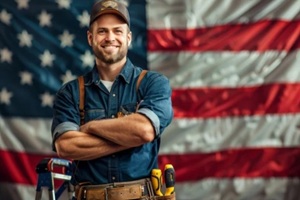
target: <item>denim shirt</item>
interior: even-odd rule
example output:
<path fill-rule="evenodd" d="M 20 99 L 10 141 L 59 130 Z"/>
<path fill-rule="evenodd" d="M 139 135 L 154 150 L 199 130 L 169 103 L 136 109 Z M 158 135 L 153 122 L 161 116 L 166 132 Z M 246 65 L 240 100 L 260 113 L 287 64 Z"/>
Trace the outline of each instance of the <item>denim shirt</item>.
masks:
<path fill-rule="evenodd" d="M 138 77 L 142 70 L 141 68 L 134 66 L 128 58 L 127 61 L 120 73 L 116 78 L 113 84 L 110 93 L 100 81 L 96 66 L 88 73 L 84 75 L 85 83 L 85 122 L 93 120 L 98 120 L 112 118 L 116 117 L 117 112 L 121 111 L 131 113 L 136 112 L 137 104 L 140 103 L 137 112 L 146 116 L 151 122 L 155 130 L 156 137 L 153 141 L 140 146 L 132 148 L 110 155 L 96 159 L 87 161 L 73 161 L 74 173 L 71 183 L 76 184 L 80 182 L 89 182 L 92 184 L 102 184 L 115 182 L 128 181 L 149 177 L 152 169 L 158 166 L 157 160 L 160 143 L 160 137 L 163 131 L 170 123 L 173 116 L 173 112 L 171 102 L 171 88 L 168 80 L 165 76 L 149 70 L 141 82 L 138 92 L 136 90 L 136 84 Z M 78 131 L 80 126 L 78 80 L 73 80 L 66 84 L 57 92 L 53 107 L 54 113 L 52 125 L 53 149 L 56 138 L 68 131 L 73 130 Z"/>

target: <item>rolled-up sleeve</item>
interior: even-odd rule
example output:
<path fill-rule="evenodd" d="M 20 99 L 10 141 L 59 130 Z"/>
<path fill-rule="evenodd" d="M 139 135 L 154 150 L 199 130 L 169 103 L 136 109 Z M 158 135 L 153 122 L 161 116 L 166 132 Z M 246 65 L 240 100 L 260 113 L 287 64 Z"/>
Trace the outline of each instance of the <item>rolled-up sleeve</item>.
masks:
<path fill-rule="evenodd" d="M 79 92 L 75 89 L 77 88 L 76 83 L 77 82 L 72 81 L 66 85 L 61 88 L 57 93 L 55 97 L 55 99 L 53 107 L 53 118 L 51 130 L 53 140 L 52 145 L 54 148 L 54 143 L 57 138 L 65 132 L 75 130 L 79 130 L 79 123 L 80 119 L 79 118 L 78 100 L 78 95 L 75 94 Z"/>
<path fill-rule="evenodd" d="M 172 91 L 170 86 L 169 81 L 165 76 L 157 73 L 152 72 L 148 72 L 148 80 L 143 84 L 147 85 L 141 85 L 143 97 L 140 106 L 139 110 L 137 112 L 142 114 L 148 117 L 156 131 L 156 135 L 158 138 L 164 130 L 171 122 L 173 118 L 173 112 L 171 98 Z"/>
<path fill-rule="evenodd" d="M 142 108 L 137 111 L 137 113 L 139 113 L 145 115 L 151 122 L 155 130 L 156 135 L 157 137 L 160 133 L 160 121 L 158 117 L 152 110 L 146 108 Z"/>
<path fill-rule="evenodd" d="M 52 134 L 53 134 L 53 141 L 55 141 L 59 136 L 65 132 L 70 131 L 77 131 L 79 130 L 79 126 L 77 124 L 70 122 L 64 122 L 59 124 L 58 124 L 54 130 Z"/>

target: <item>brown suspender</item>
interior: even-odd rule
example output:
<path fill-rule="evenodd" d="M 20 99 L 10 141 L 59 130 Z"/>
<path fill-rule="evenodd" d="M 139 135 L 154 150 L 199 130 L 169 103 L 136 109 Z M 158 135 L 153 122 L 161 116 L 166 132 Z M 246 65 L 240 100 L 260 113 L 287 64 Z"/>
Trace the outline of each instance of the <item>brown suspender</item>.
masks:
<path fill-rule="evenodd" d="M 80 120 L 80 124 L 83 125 L 84 123 L 84 118 L 85 112 L 84 108 L 85 100 L 85 93 L 84 78 L 83 76 L 79 76 L 78 78 L 79 88 L 79 102 Z M 138 94 L 138 90 L 141 82 L 147 72 L 147 70 L 142 70 L 142 71 L 139 76 L 136 85 L 136 91 Z"/>
<path fill-rule="evenodd" d="M 83 76 L 79 76 L 78 78 L 79 86 L 79 98 L 80 96 L 79 103 L 80 119 L 80 124 L 83 125 L 84 123 L 84 118 L 85 112 L 84 107 L 85 93 L 84 78 Z"/>
<path fill-rule="evenodd" d="M 139 87 L 142 80 L 147 72 L 147 70 L 142 70 L 142 72 L 140 74 L 136 84 L 136 92 L 138 92 Z"/>

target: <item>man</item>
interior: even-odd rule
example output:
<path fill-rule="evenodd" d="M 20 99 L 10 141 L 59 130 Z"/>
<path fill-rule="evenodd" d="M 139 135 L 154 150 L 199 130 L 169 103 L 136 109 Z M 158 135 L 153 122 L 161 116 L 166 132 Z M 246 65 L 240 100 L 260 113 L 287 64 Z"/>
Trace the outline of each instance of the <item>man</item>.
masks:
<path fill-rule="evenodd" d="M 132 34 L 130 30 L 130 18 L 126 7 L 119 2 L 112 0 L 105 0 L 95 3 L 91 10 L 90 25 L 87 35 L 88 42 L 93 50 L 95 57 L 95 67 L 84 76 L 84 113 L 82 112 L 84 123 L 80 124 L 80 85 L 78 81 L 74 80 L 66 84 L 58 91 L 54 104 L 54 114 L 52 126 L 53 146 L 59 157 L 73 160 L 74 170 L 72 181 L 76 189 L 75 193 L 77 199 L 136 199 L 153 195 L 149 181 L 152 169 L 158 167 L 157 160 L 161 134 L 170 123 L 173 116 L 171 101 L 171 90 L 168 79 L 164 76 L 152 71 L 148 71 L 140 82 L 137 81 L 143 69 L 133 65 L 127 57 L 128 48 L 132 40 Z M 118 118 L 118 113 L 124 116 Z"/>

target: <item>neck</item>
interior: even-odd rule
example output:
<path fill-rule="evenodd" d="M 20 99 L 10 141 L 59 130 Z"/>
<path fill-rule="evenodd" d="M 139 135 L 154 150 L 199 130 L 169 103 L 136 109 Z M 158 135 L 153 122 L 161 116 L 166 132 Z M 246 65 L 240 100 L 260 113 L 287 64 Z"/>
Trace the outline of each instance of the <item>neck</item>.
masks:
<path fill-rule="evenodd" d="M 101 80 L 110 81 L 114 81 L 116 77 L 121 71 L 126 62 L 126 58 L 125 58 L 120 61 L 116 63 L 110 64 L 105 63 L 99 60 L 96 60 L 96 64 L 100 78 Z"/>

